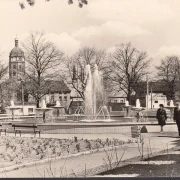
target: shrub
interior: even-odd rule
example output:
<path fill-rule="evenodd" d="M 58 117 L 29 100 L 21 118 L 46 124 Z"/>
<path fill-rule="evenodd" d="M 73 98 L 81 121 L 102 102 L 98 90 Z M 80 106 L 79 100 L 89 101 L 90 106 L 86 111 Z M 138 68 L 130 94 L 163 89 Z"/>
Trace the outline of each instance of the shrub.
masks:
<path fill-rule="evenodd" d="M 76 144 L 76 148 L 79 153 L 80 151 L 80 144 Z"/>
<path fill-rule="evenodd" d="M 78 139 L 75 135 L 74 140 L 74 142 L 78 142 Z"/>
<path fill-rule="evenodd" d="M 87 147 L 90 151 L 92 148 L 91 142 L 88 142 Z"/>

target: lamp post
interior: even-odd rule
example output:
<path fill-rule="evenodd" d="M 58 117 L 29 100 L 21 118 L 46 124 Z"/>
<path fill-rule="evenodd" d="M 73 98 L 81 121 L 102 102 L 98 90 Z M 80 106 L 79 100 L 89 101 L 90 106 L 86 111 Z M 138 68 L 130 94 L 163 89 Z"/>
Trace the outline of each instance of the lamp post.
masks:
<path fill-rule="evenodd" d="M 74 64 L 73 69 L 73 73 L 72 82 L 75 83 L 76 83 L 77 87 L 76 85 L 77 90 L 79 88 L 78 85 L 78 64 L 76 69 L 76 66 Z"/>
<path fill-rule="evenodd" d="M 153 109 L 152 103 L 153 105 L 152 101 L 153 103 L 152 91 L 152 81 L 151 84 L 150 83 L 151 87 L 151 90 L 150 88 L 151 94 L 151 109 Z"/>
<path fill-rule="evenodd" d="M 147 108 L 147 112 L 149 109 L 148 105 L 149 101 L 148 103 L 149 99 L 148 96 L 149 98 L 149 88 L 148 75 L 146 75 L 147 89 L 147 95 L 145 96 L 147 96 L 146 100 L 147 100 L 146 106 Z"/>
<path fill-rule="evenodd" d="M 21 83 L 21 100 L 22 106 L 23 116 L 24 114 L 24 79 L 20 78 L 18 79 Z"/>
<path fill-rule="evenodd" d="M 21 80 L 21 85 L 22 97 L 22 105 L 24 108 L 24 80 Z"/>

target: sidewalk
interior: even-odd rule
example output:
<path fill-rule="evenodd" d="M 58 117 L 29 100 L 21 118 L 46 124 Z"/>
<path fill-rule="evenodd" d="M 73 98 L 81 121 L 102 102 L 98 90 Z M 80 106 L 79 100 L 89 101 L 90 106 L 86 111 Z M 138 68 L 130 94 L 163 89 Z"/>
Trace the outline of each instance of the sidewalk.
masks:
<path fill-rule="evenodd" d="M 107 158 L 105 152 L 97 152 L 93 154 L 80 155 L 82 156 L 66 158 L 68 159 L 57 160 L 51 164 L 52 171 L 50 171 L 50 163 L 46 163 L 37 165 L 32 167 L 27 167 L 11 171 L 6 173 L 0 174 L 0 177 L 9 177 L 7 178 L 13 177 L 20 178 L 27 177 L 25 178 L 42 177 L 74 177 L 77 175 L 83 175 L 85 168 L 86 170 L 86 174 L 90 175 L 94 175 L 95 172 L 98 173 L 102 171 L 102 166 L 104 163 L 103 159 Z M 170 132 L 169 129 L 165 129 L 165 133 L 161 134 L 157 131 L 152 133 L 155 127 L 149 128 L 149 133 L 143 134 L 145 143 L 144 146 L 144 153 L 147 154 L 149 147 L 149 142 L 150 140 L 150 145 L 153 153 L 179 146 L 180 140 L 176 138 L 177 134 L 175 130 L 175 125 Z M 117 148 L 117 154 L 119 158 L 120 158 L 125 149 L 125 153 L 122 159 L 123 161 L 132 158 L 137 158 L 140 154 L 137 143 L 132 143 L 130 144 L 126 144 L 121 147 Z M 119 134 L 118 137 L 119 139 L 128 138 L 131 136 L 127 134 L 127 136 Z M 85 135 L 78 134 L 79 138 Z M 45 135 L 50 137 L 52 135 L 48 134 L 50 135 Z M 109 133 L 105 138 L 109 137 Z M 96 138 L 99 137 L 96 133 Z M 169 126 L 165 128 L 170 128 Z M 61 136 L 66 136 L 64 134 Z M 56 135 L 60 137 L 61 135 Z M 88 136 L 91 137 L 91 135 Z M 159 131 L 159 126 L 158 129 Z"/>

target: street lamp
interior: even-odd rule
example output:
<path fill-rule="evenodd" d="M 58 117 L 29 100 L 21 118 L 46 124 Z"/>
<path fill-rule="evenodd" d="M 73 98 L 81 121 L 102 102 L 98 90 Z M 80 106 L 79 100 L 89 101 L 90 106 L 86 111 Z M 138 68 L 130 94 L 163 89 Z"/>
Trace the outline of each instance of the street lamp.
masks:
<path fill-rule="evenodd" d="M 24 79 L 20 78 L 18 79 L 21 83 L 21 98 L 22 106 L 23 108 L 24 109 Z M 23 115 L 24 114 L 24 110 L 23 111 Z"/>
<path fill-rule="evenodd" d="M 21 79 L 21 87 L 22 99 L 22 106 L 24 106 L 24 81 L 25 80 Z"/>

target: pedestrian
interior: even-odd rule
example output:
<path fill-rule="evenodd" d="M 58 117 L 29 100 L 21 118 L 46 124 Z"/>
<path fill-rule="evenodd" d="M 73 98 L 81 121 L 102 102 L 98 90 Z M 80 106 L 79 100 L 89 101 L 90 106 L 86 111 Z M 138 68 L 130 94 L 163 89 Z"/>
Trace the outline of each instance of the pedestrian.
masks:
<path fill-rule="evenodd" d="M 166 125 L 167 116 L 166 111 L 164 108 L 164 106 L 165 105 L 161 104 L 158 106 L 160 107 L 157 111 L 157 113 L 156 117 L 158 121 L 158 123 L 160 126 L 161 127 L 160 132 L 161 134 L 163 131 L 163 126 Z"/>
<path fill-rule="evenodd" d="M 45 124 L 46 119 L 45 121 L 46 115 L 44 110 L 43 113 L 43 121 Z"/>
<path fill-rule="evenodd" d="M 177 104 L 176 102 L 176 107 L 174 109 L 174 117 L 173 118 L 177 125 L 178 131 L 178 138 L 180 138 L 180 106 L 179 108 L 180 104 L 179 101 Z"/>
<path fill-rule="evenodd" d="M 140 118 L 140 112 L 138 110 L 136 113 L 137 122 L 139 122 Z"/>

